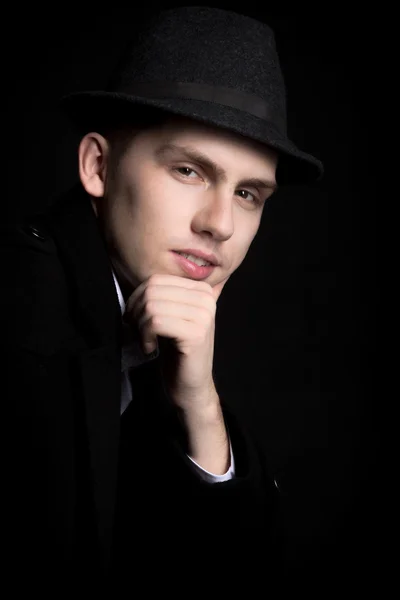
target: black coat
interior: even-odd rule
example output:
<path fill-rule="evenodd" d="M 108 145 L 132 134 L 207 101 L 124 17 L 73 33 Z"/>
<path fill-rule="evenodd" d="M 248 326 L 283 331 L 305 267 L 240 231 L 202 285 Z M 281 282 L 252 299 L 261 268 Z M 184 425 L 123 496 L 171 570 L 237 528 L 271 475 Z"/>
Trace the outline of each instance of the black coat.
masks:
<path fill-rule="evenodd" d="M 235 457 L 236 477 L 231 481 L 214 484 L 203 482 L 192 468 L 185 452 L 185 436 L 172 406 L 163 392 L 158 358 L 134 368 L 132 375 L 133 401 L 120 417 L 121 312 L 106 248 L 89 197 L 79 184 L 44 212 L 3 227 L 1 236 L 3 267 L 2 319 L 3 347 L 7 360 L 2 362 L 6 387 L 6 406 L 12 409 L 6 428 L 9 440 L 5 469 L 6 524 L 9 572 L 24 573 L 41 584 L 53 577 L 64 585 L 78 578 L 101 582 L 106 578 L 139 577 L 151 567 L 153 573 L 189 569 L 193 577 L 211 565 L 219 580 L 232 580 L 237 565 L 247 564 L 249 578 L 257 556 L 267 570 L 277 555 L 278 491 L 265 468 L 262 454 L 230 410 L 227 401 L 221 399 Z"/>

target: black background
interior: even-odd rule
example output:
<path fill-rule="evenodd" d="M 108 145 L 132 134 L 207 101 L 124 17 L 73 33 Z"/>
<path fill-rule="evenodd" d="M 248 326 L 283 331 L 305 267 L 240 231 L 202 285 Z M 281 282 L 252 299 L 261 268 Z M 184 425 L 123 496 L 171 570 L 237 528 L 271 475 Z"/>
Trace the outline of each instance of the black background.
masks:
<path fill-rule="evenodd" d="M 373 51 L 367 37 L 374 16 L 327 8 L 323 11 L 279 5 L 279 10 L 217 4 L 266 21 L 274 30 L 288 93 L 288 126 L 290 138 L 302 149 L 320 158 L 327 169 L 323 180 L 315 186 L 282 188 L 270 201 L 264 213 L 261 228 L 241 268 L 232 276 L 219 300 L 215 357 L 218 388 L 260 437 L 281 488 L 289 535 L 288 562 L 294 580 L 330 582 L 351 579 L 354 583 L 376 581 L 383 566 L 380 525 L 383 503 L 377 463 L 380 440 L 375 389 L 375 311 L 376 289 L 375 174 L 370 162 L 371 133 L 367 116 L 374 99 L 367 84 L 367 66 L 376 59 L 376 45 Z M 54 104 L 58 98 L 69 91 L 100 88 L 106 81 L 128 36 L 133 36 L 140 17 L 173 4 L 147 3 L 145 8 L 121 6 L 50 5 L 11 10 L 3 19 L 3 29 L 9 33 L 5 58 L 8 104 L 4 117 L 3 142 L 7 159 L 7 200 L 3 199 L 6 219 L 39 210 L 77 179 L 77 146 L 79 139 Z"/>

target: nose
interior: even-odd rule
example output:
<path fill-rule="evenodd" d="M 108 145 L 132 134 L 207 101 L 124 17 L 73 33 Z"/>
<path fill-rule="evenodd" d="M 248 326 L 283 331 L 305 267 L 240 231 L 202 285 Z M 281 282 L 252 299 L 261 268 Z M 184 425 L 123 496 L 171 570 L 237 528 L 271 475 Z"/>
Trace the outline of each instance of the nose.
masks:
<path fill-rule="evenodd" d="M 205 202 L 197 211 L 193 219 L 192 226 L 197 233 L 202 233 L 205 231 L 211 233 L 214 238 L 220 241 L 224 241 L 228 239 L 233 235 L 234 229 L 233 206 L 232 197 L 227 194 L 216 193 L 207 193 Z"/>

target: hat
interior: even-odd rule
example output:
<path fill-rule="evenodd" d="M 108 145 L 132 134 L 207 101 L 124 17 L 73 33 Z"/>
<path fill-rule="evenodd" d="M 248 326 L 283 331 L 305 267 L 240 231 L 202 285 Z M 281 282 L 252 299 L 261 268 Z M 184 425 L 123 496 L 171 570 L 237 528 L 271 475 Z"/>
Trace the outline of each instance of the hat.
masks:
<path fill-rule="evenodd" d="M 133 41 L 105 89 L 70 93 L 61 99 L 60 106 L 73 122 L 82 126 L 104 116 L 110 117 L 147 107 L 186 117 L 242 135 L 274 149 L 279 156 L 276 174 L 277 184 L 306 184 L 321 180 L 324 170 L 322 162 L 299 148 L 287 137 L 286 90 L 272 29 L 265 23 L 234 11 L 204 6 L 184 6 L 161 11 L 141 24 Z"/>

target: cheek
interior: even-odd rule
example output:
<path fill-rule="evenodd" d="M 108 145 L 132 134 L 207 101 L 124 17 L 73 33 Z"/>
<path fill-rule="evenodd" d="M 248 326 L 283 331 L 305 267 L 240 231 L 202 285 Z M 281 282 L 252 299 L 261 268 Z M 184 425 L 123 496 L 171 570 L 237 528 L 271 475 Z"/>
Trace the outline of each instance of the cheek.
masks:
<path fill-rule="evenodd" d="M 169 178 L 164 176 L 159 178 L 153 177 L 157 180 L 151 185 L 143 185 L 140 193 L 139 210 L 138 218 L 147 230 L 154 230 L 159 234 L 163 233 L 168 237 L 172 235 L 191 218 L 190 209 L 190 203 L 184 202 L 185 198 L 180 194 L 176 184 Z"/>
<path fill-rule="evenodd" d="M 178 227 L 177 211 L 161 186 L 146 184 L 145 180 L 138 191 L 132 198 L 121 217 L 121 230 L 125 247 L 129 247 L 143 258 L 157 254 L 160 248 L 166 245 Z"/>

